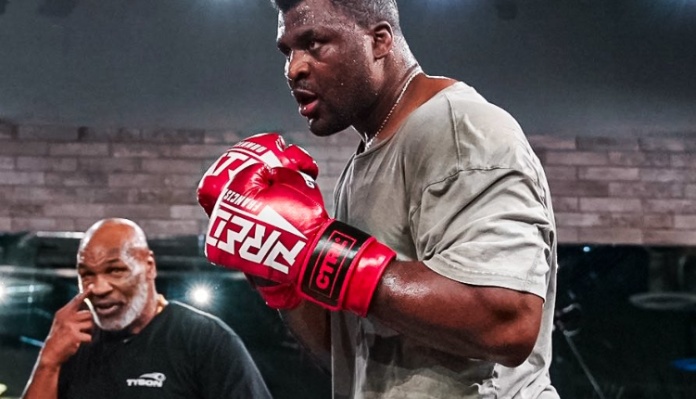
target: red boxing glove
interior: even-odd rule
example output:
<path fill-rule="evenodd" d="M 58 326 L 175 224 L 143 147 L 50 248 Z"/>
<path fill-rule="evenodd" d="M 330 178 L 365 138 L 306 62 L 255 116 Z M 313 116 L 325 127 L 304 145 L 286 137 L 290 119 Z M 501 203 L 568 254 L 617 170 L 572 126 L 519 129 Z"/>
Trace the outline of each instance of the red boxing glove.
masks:
<path fill-rule="evenodd" d="M 298 296 L 297 291 L 293 285 L 289 283 L 281 284 L 245 273 L 245 275 L 248 281 L 259 293 L 269 307 L 280 310 L 280 309 L 287 310 L 293 309 L 301 303 L 302 299 Z"/>
<path fill-rule="evenodd" d="M 293 283 L 280 283 L 252 275 L 248 273 L 244 273 L 249 282 L 259 293 L 269 307 L 276 309 L 290 310 L 295 308 L 301 303 L 302 299 L 298 294 L 296 289 Z M 314 200 L 323 205 L 323 199 L 320 191 L 317 189 L 309 191 Z M 306 180 L 307 184 L 314 188 L 317 186 L 312 181 Z"/>
<path fill-rule="evenodd" d="M 328 217 L 315 182 L 294 170 L 286 168 L 269 168 L 259 163 L 240 170 L 227 186 L 213 209 L 206 237 L 206 256 L 212 263 L 283 284 L 289 283 L 301 296 L 330 310 L 350 310 L 363 317 L 367 315 L 372 297 L 386 266 L 396 257 L 395 252 L 364 232 Z"/>
<path fill-rule="evenodd" d="M 254 163 L 262 163 L 271 167 L 283 166 L 302 172 L 314 179 L 318 177 L 318 166 L 312 157 L 303 148 L 293 145 L 287 146 L 282 136 L 277 133 L 262 133 L 250 137 L 239 142 L 232 147 L 211 165 L 199 183 L 197 190 L 198 202 L 209 216 L 220 194 L 229 180 L 240 170 Z"/>
<path fill-rule="evenodd" d="M 294 145 L 287 146 L 283 138 L 280 134 L 272 132 L 257 134 L 239 142 L 232 147 L 215 162 L 209 168 L 201 180 L 197 190 L 198 201 L 209 217 L 218 197 L 229 180 L 240 170 L 247 166 L 259 162 L 272 167 L 279 166 L 285 166 L 303 172 L 314 180 L 318 175 L 318 166 L 312 157 L 302 148 Z M 296 307 L 302 300 L 296 296 L 294 288 L 286 284 L 282 285 L 275 283 L 265 282 L 258 278 L 252 279 L 246 274 L 247 279 L 257 290 L 269 306 L 278 309 L 290 309 Z"/>

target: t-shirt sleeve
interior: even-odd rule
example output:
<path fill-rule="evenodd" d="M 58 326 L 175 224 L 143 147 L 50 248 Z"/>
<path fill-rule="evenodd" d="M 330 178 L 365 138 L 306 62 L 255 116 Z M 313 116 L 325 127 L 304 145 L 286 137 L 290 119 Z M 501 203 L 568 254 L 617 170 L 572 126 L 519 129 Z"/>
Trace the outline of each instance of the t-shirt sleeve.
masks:
<path fill-rule="evenodd" d="M 462 170 L 443 180 L 429 185 L 423 191 L 419 206 L 411 217 L 419 259 L 423 259 L 427 267 L 442 275 L 461 282 L 473 285 L 502 287 L 532 293 L 545 299 L 554 231 L 551 213 L 544 204 L 542 189 L 533 178 L 517 170 L 506 168 Z"/>
<path fill-rule="evenodd" d="M 210 336 L 204 339 L 205 344 L 202 352 L 198 357 L 201 363 L 198 368 L 199 372 L 198 380 L 205 399 L 213 399 L 272 398 L 260 372 L 240 337 L 228 326 L 220 321 L 216 321 L 209 332 Z"/>

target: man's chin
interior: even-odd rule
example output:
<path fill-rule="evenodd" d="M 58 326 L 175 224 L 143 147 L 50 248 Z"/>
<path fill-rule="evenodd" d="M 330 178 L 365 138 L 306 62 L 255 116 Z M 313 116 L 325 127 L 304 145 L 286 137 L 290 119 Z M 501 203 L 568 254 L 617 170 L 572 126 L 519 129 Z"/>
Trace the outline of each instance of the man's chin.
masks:
<path fill-rule="evenodd" d="M 96 317 L 95 320 L 96 325 L 102 330 L 111 332 L 120 331 L 128 327 L 128 323 L 123 317 L 105 318 Z"/>
<path fill-rule="evenodd" d="M 308 121 L 309 125 L 309 129 L 312 134 L 319 137 L 325 137 L 330 136 L 346 129 L 349 126 L 343 127 L 333 126 L 323 122 L 323 121 L 316 119 L 312 119 Z"/>

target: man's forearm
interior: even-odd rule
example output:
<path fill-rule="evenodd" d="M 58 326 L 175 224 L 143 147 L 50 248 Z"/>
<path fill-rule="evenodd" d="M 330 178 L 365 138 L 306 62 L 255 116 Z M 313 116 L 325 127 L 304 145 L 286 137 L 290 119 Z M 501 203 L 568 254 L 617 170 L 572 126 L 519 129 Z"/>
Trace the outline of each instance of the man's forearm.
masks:
<path fill-rule="evenodd" d="M 58 381 L 60 370 L 60 366 L 43 364 L 40 357 L 35 366 L 22 396 L 22 399 L 57 399 L 58 393 Z"/>
<path fill-rule="evenodd" d="M 532 350 L 538 336 L 544 299 L 533 294 L 497 287 L 467 285 L 437 274 L 420 262 L 393 262 L 385 273 L 372 304 L 370 315 L 386 326 L 441 351 L 464 357 L 491 360 L 510 367 L 515 367 L 525 360 Z"/>
<path fill-rule="evenodd" d="M 305 301 L 294 310 L 284 310 L 280 312 L 284 322 L 298 342 L 314 357 L 321 367 L 331 371 L 331 356 L 330 319 L 329 312 L 317 305 Z"/>

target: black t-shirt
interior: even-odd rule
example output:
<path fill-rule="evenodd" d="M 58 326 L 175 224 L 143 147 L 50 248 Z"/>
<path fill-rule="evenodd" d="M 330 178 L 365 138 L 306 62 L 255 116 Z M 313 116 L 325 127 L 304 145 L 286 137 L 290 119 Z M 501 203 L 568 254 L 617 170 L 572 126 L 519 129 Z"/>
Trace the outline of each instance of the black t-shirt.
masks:
<path fill-rule="evenodd" d="M 172 302 L 138 334 L 133 336 L 97 331 L 91 344 L 82 345 L 76 354 L 62 366 L 59 381 L 59 399 L 104 399 L 113 398 L 144 399 L 155 398 L 180 399 L 271 398 L 270 394 L 256 366 L 240 338 L 220 319 L 180 303 Z"/>

